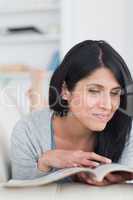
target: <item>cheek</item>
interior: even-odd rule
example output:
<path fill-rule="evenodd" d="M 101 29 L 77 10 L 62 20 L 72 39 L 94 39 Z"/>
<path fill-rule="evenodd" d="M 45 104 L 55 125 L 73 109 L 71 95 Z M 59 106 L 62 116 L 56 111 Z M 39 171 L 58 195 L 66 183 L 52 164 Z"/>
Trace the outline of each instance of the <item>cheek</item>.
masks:
<path fill-rule="evenodd" d="M 119 108 L 120 104 L 120 98 L 117 98 L 119 99 L 115 99 L 117 100 L 113 102 L 112 105 L 112 109 L 114 112 Z"/>
<path fill-rule="evenodd" d="M 89 108 L 88 109 L 92 108 L 96 105 L 97 105 L 99 100 L 96 98 L 92 98 L 88 96 L 84 95 L 75 95 L 71 101 L 72 102 L 69 102 L 70 107 L 74 109 L 80 109 L 81 111 L 81 107 L 83 111 L 85 109 Z"/>
<path fill-rule="evenodd" d="M 80 96 L 75 96 L 71 101 L 70 103 L 69 101 L 69 106 L 70 110 L 74 115 L 81 123 L 81 124 L 85 125 L 83 126 L 89 129 L 89 130 L 96 131 L 100 131 L 104 129 L 106 125 L 107 124 L 95 123 L 94 122 L 94 118 L 92 118 L 91 114 L 94 109 L 97 105 L 99 101 L 98 98 L 94 98 L 86 96 L 84 98 Z"/>
<path fill-rule="evenodd" d="M 74 96 L 70 103 L 71 107 L 78 107 L 82 106 L 82 100 L 81 96 L 75 95 L 77 96 Z"/>
<path fill-rule="evenodd" d="M 88 108 L 92 108 L 99 104 L 99 99 L 98 98 L 86 97 L 85 101 L 84 99 L 85 104 Z"/>
<path fill-rule="evenodd" d="M 86 120 L 91 113 L 91 110 L 95 108 L 97 106 L 98 102 L 99 101 L 95 98 L 93 98 L 86 96 L 76 95 L 71 101 L 70 103 L 69 101 L 69 105 L 70 111 L 72 111 L 77 117 L 82 119 L 83 121 Z"/>
<path fill-rule="evenodd" d="M 99 103 L 99 97 L 94 97 L 88 95 L 84 96 L 84 99 L 82 101 L 84 106 L 82 107 L 84 108 L 91 111 L 91 109 L 93 109 L 97 107 L 98 107 Z"/>

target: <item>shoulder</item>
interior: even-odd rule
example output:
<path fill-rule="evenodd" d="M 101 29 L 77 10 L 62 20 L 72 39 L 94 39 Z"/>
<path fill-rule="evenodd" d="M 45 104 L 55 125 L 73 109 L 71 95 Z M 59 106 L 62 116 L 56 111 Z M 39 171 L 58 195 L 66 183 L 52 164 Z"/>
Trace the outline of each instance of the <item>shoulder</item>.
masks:
<path fill-rule="evenodd" d="M 51 111 L 47 108 L 37 111 L 35 111 L 23 117 L 17 122 L 15 127 L 26 127 L 26 126 L 30 127 L 35 126 L 33 127 L 38 126 L 36 127 L 44 126 L 42 127 L 47 126 L 48 121 L 49 123 L 52 115 L 52 111 Z"/>
<path fill-rule="evenodd" d="M 133 167 L 133 127 L 132 125 L 132 129 L 131 129 L 129 137 L 125 145 L 125 147 L 119 160 L 120 163 L 123 164 L 127 165 L 131 167 Z"/>
<path fill-rule="evenodd" d="M 24 117 L 20 120 L 17 123 L 14 128 L 12 134 L 12 138 L 10 138 L 14 141 L 22 140 L 27 141 L 31 141 L 35 143 L 37 142 L 37 141 L 42 143 L 42 141 L 44 141 L 48 144 L 50 143 L 51 137 L 51 117 L 53 112 L 51 111 L 47 108 L 46 108 L 39 111 L 35 111 Z"/>

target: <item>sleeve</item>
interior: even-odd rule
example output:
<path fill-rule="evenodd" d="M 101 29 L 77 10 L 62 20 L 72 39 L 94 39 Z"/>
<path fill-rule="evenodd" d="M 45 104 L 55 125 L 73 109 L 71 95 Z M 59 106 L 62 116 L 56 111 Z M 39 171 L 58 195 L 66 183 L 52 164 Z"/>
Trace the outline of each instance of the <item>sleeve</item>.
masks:
<path fill-rule="evenodd" d="M 33 142 L 32 144 L 32 138 L 29 136 L 31 135 L 30 130 L 27 123 L 23 121 L 19 121 L 13 130 L 11 138 L 11 148 L 10 155 L 11 163 L 12 179 L 20 179 L 18 180 L 33 179 L 38 178 L 47 174 L 49 174 L 48 173 L 40 171 L 37 167 L 38 156 L 35 147 Z"/>
<path fill-rule="evenodd" d="M 131 132 L 128 142 L 126 144 L 120 159 L 119 158 L 119 163 L 125 165 L 129 166 L 129 167 L 133 168 L 133 130 L 132 128 Z"/>

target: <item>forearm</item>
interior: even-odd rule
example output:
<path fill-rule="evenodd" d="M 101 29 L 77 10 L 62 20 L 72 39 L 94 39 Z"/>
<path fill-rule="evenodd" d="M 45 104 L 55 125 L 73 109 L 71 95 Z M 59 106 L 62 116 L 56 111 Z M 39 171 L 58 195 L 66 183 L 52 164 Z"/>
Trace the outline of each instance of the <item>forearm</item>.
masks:
<path fill-rule="evenodd" d="M 46 151 L 46 152 L 42 154 L 40 158 L 38 159 L 37 166 L 40 171 L 47 172 L 51 170 L 52 168 L 51 164 L 50 166 L 48 151 Z"/>

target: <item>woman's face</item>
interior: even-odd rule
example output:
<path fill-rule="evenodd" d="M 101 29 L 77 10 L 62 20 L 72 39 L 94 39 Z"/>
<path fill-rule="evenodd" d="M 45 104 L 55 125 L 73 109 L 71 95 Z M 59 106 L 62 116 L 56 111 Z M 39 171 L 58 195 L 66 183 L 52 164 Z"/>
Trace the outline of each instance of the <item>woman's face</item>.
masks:
<path fill-rule="evenodd" d="M 109 69 L 103 67 L 96 70 L 89 76 L 87 78 L 83 79 L 77 83 L 73 91 L 71 92 L 67 91 L 66 94 L 66 98 L 68 101 L 69 106 L 70 110 L 69 113 L 72 113 L 75 118 L 85 127 L 92 131 L 102 131 L 105 127 L 107 123 L 112 117 L 118 108 L 120 104 L 120 99 L 121 89 L 120 85 L 113 74 Z"/>

